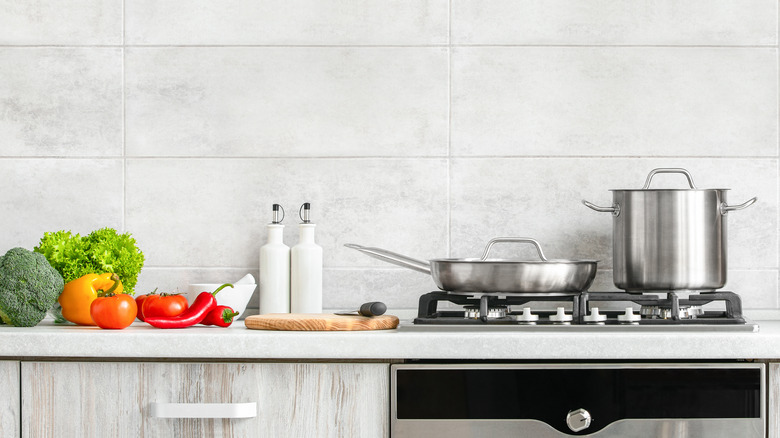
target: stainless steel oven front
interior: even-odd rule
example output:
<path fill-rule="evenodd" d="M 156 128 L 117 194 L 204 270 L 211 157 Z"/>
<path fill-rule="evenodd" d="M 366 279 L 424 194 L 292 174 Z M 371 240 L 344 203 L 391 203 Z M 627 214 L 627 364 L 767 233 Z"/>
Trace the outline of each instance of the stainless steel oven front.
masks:
<path fill-rule="evenodd" d="M 511 437 L 556 438 L 573 436 L 637 438 L 665 438 L 722 437 L 765 438 L 765 364 L 735 362 L 731 363 L 677 363 L 493 364 L 446 364 L 424 363 L 399 364 L 391 366 L 391 437 L 459 438 L 474 437 Z"/>

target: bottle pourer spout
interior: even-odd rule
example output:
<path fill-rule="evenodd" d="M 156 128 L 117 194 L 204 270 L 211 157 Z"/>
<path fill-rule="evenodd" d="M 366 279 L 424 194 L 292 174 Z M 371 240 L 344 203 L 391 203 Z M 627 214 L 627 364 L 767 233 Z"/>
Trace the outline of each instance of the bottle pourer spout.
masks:
<path fill-rule="evenodd" d="M 283 221 L 285 214 L 283 208 L 278 204 L 273 204 L 272 224 L 279 224 Z M 281 216 L 280 218 L 280 214 L 281 212 Z"/>
<path fill-rule="evenodd" d="M 311 223 L 310 216 L 310 203 L 304 203 L 301 207 L 299 211 L 299 215 L 302 221 L 302 223 L 306 224 Z"/>

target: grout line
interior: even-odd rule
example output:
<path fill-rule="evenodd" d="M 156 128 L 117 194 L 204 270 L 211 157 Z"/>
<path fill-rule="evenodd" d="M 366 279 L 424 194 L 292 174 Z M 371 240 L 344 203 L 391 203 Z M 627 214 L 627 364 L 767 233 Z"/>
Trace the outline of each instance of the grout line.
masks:
<path fill-rule="evenodd" d="M 122 0 L 122 65 L 121 70 L 122 92 L 122 180 L 123 191 L 122 216 L 122 231 L 126 233 L 127 209 L 127 160 L 126 141 L 127 137 L 126 114 L 126 78 L 125 74 L 126 54 L 125 44 L 126 42 L 126 23 L 125 0 Z"/>
<path fill-rule="evenodd" d="M 55 44 L 15 44 L 0 45 L 1 48 L 120 48 L 124 47 L 139 48 L 431 48 L 454 47 L 539 48 L 668 48 L 672 49 L 709 48 L 777 48 L 777 44 L 729 45 L 687 44 L 683 45 L 645 44 L 549 44 L 515 43 L 451 44 L 439 44 L 433 43 L 431 44 L 120 44 L 65 44 L 61 45 Z"/>
<path fill-rule="evenodd" d="M 158 270 L 256 270 L 258 267 L 214 266 L 176 266 L 158 265 L 148 266 L 144 265 L 143 269 Z M 393 272 L 410 271 L 406 268 L 390 266 L 326 266 L 322 269 L 332 271 L 380 271 Z M 729 271 L 740 272 L 771 272 L 778 271 L 780 268 L 776 267 L 746 267 L 742 268 L 736 267 L 729 267 Z M 597 268 L 597 272 L 610 272 L 614 269 L 611 266 L 607 267 L 601 267 Z"/>
<path fill-rule="evenodd" d="M 451 257 L 452 249 L 452 167 L 453 160 L 452 147 L 452 88 L 453 53 L 452 36 L 452 0 L 448 0 L 448 5 L 448 106 L 448 120 L 447 143 L 446 196 L 447 220 L 446 237 L 446 251 L 447 257 Z"/>
<path fill-rule="evenodd" d="M 208 156 L 204 155 L 198 156 L 127 156 L 123 155 L 112 156 L 59 156 L 55 155 L 45 156 L 0 156 L 0 160 L 7 159 L 25 159 L 29 160 L 44 159 L 118 159 L 141 160 L 264 160 L 372 160 L 379 159 L 383 160 L 440 159 L 455 159 L 462 160 L 475 159 L 479 160 L 494 159 L 556 159 L 560 160 L 577 159 L 635 159 L 639 160 L 652 159 L 717 159 L 742 160 L 779 159 L 778 155 L 752 156 L 727 156 L 723 155 L 709 156 L 698 155 L 660 156 L 620 155 L 472 155 L 417 155 L 395 156 L 285 156 Z"/>
<path fill-rule="evenodd" d="M 550 44 L 516 43 L 461 43 L 459 44 L 452 44 L 453 47 L 479 48 L 480 47 L 493 48 L 491 47 L 500 48 L 668 48 L 672 49 L 707 48 L 773 48 L 777 46 L 771 44 L 764 45 L 760 44 L 747 45 L 723 45 L 693 44 L 675 45 L 653 44 Z"/>

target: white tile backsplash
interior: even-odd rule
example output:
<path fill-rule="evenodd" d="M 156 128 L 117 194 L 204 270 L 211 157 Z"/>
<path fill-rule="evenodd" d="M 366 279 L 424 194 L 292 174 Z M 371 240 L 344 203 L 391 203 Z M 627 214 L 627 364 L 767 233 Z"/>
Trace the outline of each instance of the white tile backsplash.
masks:
<path fill-rule="evenodd" d="M 583 199 L 602 206 L 612 205 L 612 189 L 640 189 L 651 169 L 661 167 L 687 167 L 698 188 L 728 188 L 728 202 L 735 206 L 757 195 L 759 201 L 747 209 L 728 213 L 727 224 L 729 266 L 735 269 L 778 269 L 778 187 L 777 160 L 735 159 L 728 158 L 700 159 L 566 158 L 461 158 L 453 160 L 451 173 L 452 209 L 451 220 L 452 252 L 455 257 L 475 257 L 480 255 L 486 242 L 492 237 L 503 236 L 532 237 L 539 241 L 548 258 L 600 260 L 600 268 L 612 268 L 611 248 L 613 220 L 611 214 L 592 211 L 581 203 Z M 688 186 L 685 178 L 679 175 L 658 174 L 653 180 L 652 188 L 682 188 Z M 497 256 L 509 257 L 521 248 L 497 248 Z M 536 257 L 532 247 L 527 246 L 522 255 Z"/>
<path fill-rule="evenodd" d="M 186 2 L 186 8 L 181 1 L 127 0 L 126 5 L 126 34 L 128 44 L 139 45 L 322 45 L 396 45 L 448 44 L 448 0 L 257 0 L 249 2 L 244 0 L 193 0 Z"/>
<path fill-rule="evenodd" d="M 378 264 L 357 252 L 342 246 L 346 243 L 391 247 L 414 254 L 432 254 L 445 249 L 447 244 L 446 200 L 446 183 L 447 165 L 444 159 L 305 159 L 294 160 L 272 159 L 127 159 L 127 229 L 133 232 L 141 246 L 147 248 L 147 261 L 151 266 L 254 267 L 259 263 L 259 248 L 266 238 L 265 225 L 271 221 L 271 205 L 280 203 L 286 211 L 285 242 L 292 247 L 297 240 L 298 209 L 303 202 L 311 202 L 311 219 L 316 225 L 317 242 L 325 248 L 324 267 L 372 266 Z"/>
<path fill-rule="evenodd" d="M 127 153 L 133 156 L 442 156 L 447 154 L 448 108 L 448 56 L 446 48 L 388 47 L 328 47 L 260 48 L 233 47 L 226 48 L 128 48 L 126 59 L 127 103 Z"/>
<path fill-rule="evenodd" d="M 0 209 L 0 253 L 14 246 L 34 247 L 45 230 L 69 229 L 82 233 L 106 226 L 132 232 L 148 259 L 137 290 L 182 290 L 193 281 L 230 281 L 258 270 L 258 250 L 264 239 L 272 202 L 286 207 L 286 243 L 297 241 L 297 207 L 311 201 L 318 242 L 324 249 L 324 308 L 345 310 L 365 301 L 379 300 L 396 309 L 415 309 L 419 296 L 436 288 L 429 276 L 388 265 L 342 246 L 345 242 L 385 248 L 420 259 L 479 256 L 487 239 L 506 234 L 538 238 L 550 258 L 598 258 L 600 268 L 593 289 L 612 290 L 611 218 L 582 206 L 582 198 L 605 206 L 612 201 L 610 189 L 639 188 L 654 167 L 687 167 L 701 188 L 729 188 L 728 200 L 735 205 L 757 195 L 759 203 L 728 215 L 729 289 L 740 293 L 747 309 L 780 309 L 779 275 L 778 2 L 773 0 L 616 1 L 532 0 L 528 1 L 366 0 L 222 1 L 81 0 L 16 2 L 0 0 Z M 685 181 L 670 175 L 653 181 L 655 187 L 676 188 Z M 534 256 L 530 248 L 498 247 L 498 254 Z M 257 293 L 248 307 L 257 308 Z"/>
<path fill-rule="evenodd" d="M 122 78 L 122 51 L 116 48 L 25 48 L 0 46 L 0 146 L 0 156 L 121 156 L 123 148 Z"/>
<path fill-rule="evenodd" d="M 778 85 L 777 48 L 645 47 L 460 47 L 453 50 L 452 95 L 452 152 L 458 156 L 549 156 L 777 156 Z"/>
<path fill-rule="evenodd" d="M 777 24 L 778 2 L 774 0 L 692 0 L 681 2 L 677 0 L 632 1 L 614 0 L 523 0 L 458 0 L 452 2 L 452 39 L 458 44 L 576 45 L 777 45 Z"/>
<path fill-rule="evenodd" d="M 121 229 L 123 225 L 123 188 L 121 159 L 84 159 L 22 158 L 16 159 L 2 158 L 0 162 L 0 213 L 0 228 L 4 230 L 0 235 L 0 256 L 10 248 L 19 246 L 31 249 L 38 244 L 44 232 L 65 229 L 84 235 L 95 229 L 106 227 Z"/>
<path fill-rule="evenodd" d="M 119 0 L 0 0 L 0 45 L 122 45 L 123 2 Z"/>

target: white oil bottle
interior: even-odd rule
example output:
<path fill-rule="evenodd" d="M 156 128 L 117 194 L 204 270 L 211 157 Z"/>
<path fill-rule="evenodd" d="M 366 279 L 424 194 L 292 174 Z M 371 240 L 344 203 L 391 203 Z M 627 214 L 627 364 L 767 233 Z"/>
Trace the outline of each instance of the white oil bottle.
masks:
<path fill-rule="evenodd" d="M 260 248 L 259 309 L 259 314 L 278 313 L 290 313 L 290 248 L 283 243 L 283 235 L 284 227 L 281 223 L 284 217 L 284 211 L 279 204 L 273 204 L 273 213 L 272 222 L 267 225 L 268 235 L 268 242 Z"/>
<path fill-rule="evenodd" d="M 322 272 L 323 266 L 322 247 L 315 243 L 315 225 L 310 220 L 310 203 L 304 203 L 299 212 L 302 221 L 299 225 L 299 242 L 291 250 L 291 307 L 292 313 L 322 313 Z"/>

